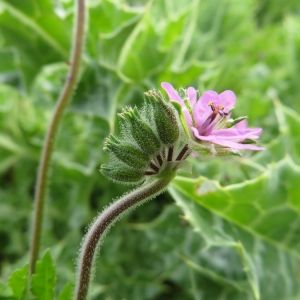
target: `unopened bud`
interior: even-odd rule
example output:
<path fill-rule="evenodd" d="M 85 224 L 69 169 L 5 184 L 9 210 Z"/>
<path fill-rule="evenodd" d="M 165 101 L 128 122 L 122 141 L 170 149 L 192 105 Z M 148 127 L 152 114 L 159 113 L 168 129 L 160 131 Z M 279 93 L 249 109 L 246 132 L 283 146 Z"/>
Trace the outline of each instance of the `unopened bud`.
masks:
<path fill-rule="evenodd" d="M 125 142 L 120 142 L 117 138 L 112 135 L 111 134 L 107 140 L 106 139 L 104 150 L 115 155 L 117 158 L 129 166 L 134 167 L 132 168 L 143 169 L 148 164 L 149 160 L 149 156 L 138 149 L 132 145 Z"/>
<path fill-rule="evenodd" d="M 149 155 L 153 155 L 157 153 L 161 147 L 161 143 L 153 131 L 140 117 L 138 110 L 136 109 L 129 109 L 120 114 L 120 118 L 126 119 L 126 123 L 130 124 L 130 128 L 131 134 L 135 141 L 140 147 L 142 151 Z"/>
<path fill-rule="evenodd" d="M 103 175 L 108 178 L 116 182 L 127 184 L 133 184 L 141 182 L 144 178 L 145 177 L 143 172 L 127 168 L 125 166 L 121 166 L 111 165 L 113 166 L 106 165 L 102 165 L 100 170 Z"/>
<path fill-rule="evenodd" d="M 148 96 L 148 101 L 153 107 L 153 118 L 156 125 L 158 134 L 160 139 L 162 143 L 166 145 L 170 145 L 176 142 L 179 136 L 179 130 L 176 116 L 173 109 L 163 100 L 162 95 L 157 93 L 154 91 L 149 91 L 148 93 L 144 93 Z"/>

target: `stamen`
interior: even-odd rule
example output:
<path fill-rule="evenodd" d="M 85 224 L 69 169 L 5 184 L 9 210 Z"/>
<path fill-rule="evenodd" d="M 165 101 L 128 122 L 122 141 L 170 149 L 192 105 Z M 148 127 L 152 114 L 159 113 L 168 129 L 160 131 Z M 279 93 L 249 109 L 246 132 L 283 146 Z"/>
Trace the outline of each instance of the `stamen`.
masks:
<path fill-rule="evenodd" d="M 152 175 L 158 174 L 157 173 L 150 171 L 146 171 L 145 170 L 144 175 L 149 175 L 147 176 Z"/>
<path fill-rule="evenodd" d="M 224 106 L 220 106 L 219 112 L 218 112 L 221 117 L 223 117 L 229 115 L 229 113 L 225 112 L 224 111 Z"/>
<path fill-rule="evenodd" d="M 156 157 L 158 161 L 160 166 L 162 166 L 162 162 L 163 163 L 161 155 L 160 154 L 156 156 Z"/>
<path fill-rule="evenodd" d="M 176 161 L 180 161 L 183 157 L 187 151 L 189 149 L 187 143 L 182 149 L 178 155 L 176 159 Z"/>
<path fill-rule="evenodd" d="M 212 112 L 213 110 L 213 113 L 217 115 L 218 114 L 218 110 L 213 102 L 209 102 L 208 105 L 209 107 L 210 105 Z"/>
<path fill-rule="evenodd" d="M 168 152 L 167 162 L 168 161 L 172 161 L 173 153 L 173 146 L 170 146 Z"/>
<path fill-rule="evenodd" d="M 149 164 L 149 165 L 151 169 L 152 169 L 157 172 L 159 171 L 159 168 L 155 165 L 152 163 Z"/>

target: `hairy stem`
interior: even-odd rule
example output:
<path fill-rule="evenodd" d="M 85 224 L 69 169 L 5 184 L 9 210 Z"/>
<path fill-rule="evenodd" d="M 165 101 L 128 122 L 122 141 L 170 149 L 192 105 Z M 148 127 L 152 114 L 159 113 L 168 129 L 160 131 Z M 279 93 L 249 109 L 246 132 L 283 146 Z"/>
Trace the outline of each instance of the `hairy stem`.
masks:
<path fill-rule="evenodd" d="M 38 257 L 40 242 L 45 200 L 48 180 L 50 163 L 52 156 L 54 146 L 54 142 L 57 134 L 58 128 L 64 112 L 65 107 L 66 107 L 76 85 L 77 81 L 83 48 L 85 35 L 85 23 L 86 17 L 85 0 L 77 0 L 76 5 L 76 14 L 74 26 L 75 28 L 70 64 L 70 70 L 66 80 L 65 84 L 57 102 L 53 115 L 44 144 L 39 167 L 35 195 L 35 199 L 34 218 L 32 228 L 32 235 L 30 255 L 30 274 L 34 273 L 35 269 L 35 265 Z"/>
<path fill-rule="evenodd" d="M 113 224 L 121 218 L 122 216 L 143 203 L 148 200 L 155 197 L 166 189 L 168 185 L 174 177 L 176 172 L 171 172 L 166 176 L 156 179 L 149 183 L 147 183 L 125 195 L 111 205 L 100 214 L 90 228 L 82 243 L 77 269 L 77 279 L 74 299 L 79 300 L 85 300 L 87 296 L 94 262 L 99 247 L 105 235 Z"/>

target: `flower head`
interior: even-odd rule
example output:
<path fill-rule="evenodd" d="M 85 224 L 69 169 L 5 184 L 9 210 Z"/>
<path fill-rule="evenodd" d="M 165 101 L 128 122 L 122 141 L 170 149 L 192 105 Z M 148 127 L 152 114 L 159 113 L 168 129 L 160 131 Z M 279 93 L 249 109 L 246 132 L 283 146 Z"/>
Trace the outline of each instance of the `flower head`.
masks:
<path fill-rule="evenodd" d="M 197 100 L 197 91 L 192 87 L 190 87 L 180 96 L 171 84 L 165 82 L 161 85 L 167 93 L 171 101 L 175 102 L 180 105 L 182 114 L 184 118 L 184 127 L 188 129 L 192 138 L 198 142 L 211 143 L 219 147 L 219 146 L 229 148 L 235 150 L 244 149 L 259 150 L 263 150 L 265 149 L 252 144 L 259 138 L 262 131 L 262 128 L 241 128 L 241 126 L 234 126 L 247 117 L 242 117 L 235 120 L 230 119 L 230 112 L 234 107 L 236 100 L 235 94 L 231 91 L 227 90 L 219 94 L 214 91 L 207 91 Z"/>

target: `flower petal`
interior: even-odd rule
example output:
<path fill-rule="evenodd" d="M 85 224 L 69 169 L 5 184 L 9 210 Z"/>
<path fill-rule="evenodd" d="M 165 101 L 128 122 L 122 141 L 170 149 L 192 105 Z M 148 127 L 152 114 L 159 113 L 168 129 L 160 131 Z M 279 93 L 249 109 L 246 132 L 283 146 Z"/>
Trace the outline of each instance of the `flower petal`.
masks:
<path fill-rule="evenodd" d="M 238 123 L 234 125 L 234 128 L 239 129 L 246 129 L 248 127 L 248 123 L 247 120 L 243 120 Z"/>
<path fill-rule="evenodd" d="M 197 91 L 192 87 L 189 87 L 186 92 L 190 103 L 192 108 L 193 107 L 194 107 L 195 103 L 196 105 L 197 98 L 196 100 L 197 95 Z"/>
<path fill-rule="evenodd" d="M 258 150 L 265 150 L 265 148 L 260 147 L 250 144 L 242 144 L 229 141 L 219 140 L 216 142 L 215 142 L 216 144 L 227 147 L 240 150 L 241 149 Z"/>
<path fill-rule="evenodd" d="M 240 149 L 261 150 L 265 150 L 265 148 L 262 148 L 254 145 L 248 144 L 242 144 L 238 143 L 248 138 L 252 138 L 250 134 L 255 134 L 252 132 L 258 133 L 260 134 L 262 130 L 259 128 L 255 128 L 254 130 L 250 129 L 247 130 L 251 132 L 249 132 L 247 137 L 246 133 L 244 136 L 245 137 L 240 140 L 240 136 L 237 129 L 235 133 L 231 128 L 229 129 L 225 129 L 221 131 L 231 131 L 226 135 L 216 134 L 212 134 L 208 136 L 201 136 L 198 131 L 196 127 L 191 127 L 195 137 L 200 141 L 209 142 L 223 146 L 228 147 L 235 149 Z M 212 132 L 215 133 L 222 130 L 217 130 Z"/>
<path fill-rule="evenodd" d="M 218 101 L 218 94 L 215 92 L 210 90 L 204 93 L 197 102 L 194 107 L 193 113 L 195 122 L 196 122 L 197 126 L 197 127 L 201 127 L 201 126 L 209 116 L 212 112 L 211 108 L 208 104 L 211 102 L 217 103 Z"/>
<path fill-rule="evenodd" d="M 179 103 L 180 105 L 185 106 L 184 102 L 183 101 L 171 84 L 166 82 L 162 82 L 164 83 L 161 83 L 162 88 L 166 91 L 171 101 L 174 101 Z"/>
<path fill-rule="evenodd" d="M 236 100 L 236 98 L 235 94 L 231 91 L 229 90 L 227 90 L 219 94 L 219 105 L 223 105 L 225 109 L 223 109 L 227 112 L 233 108 L 235 104 Z"/>
<path fill-rule="evenodd" d="M 246 139 L 258 139 L 261 133 L 262 133 L 262 129 L 260 128 L 248 128 L 244 129 L 228 128 L 229 129 L 224 129 L 216 130 L 212 131 L 211 135 L 216 137 L 217 139 L 228 140 L 238 142 L 240 142 Z"/>

